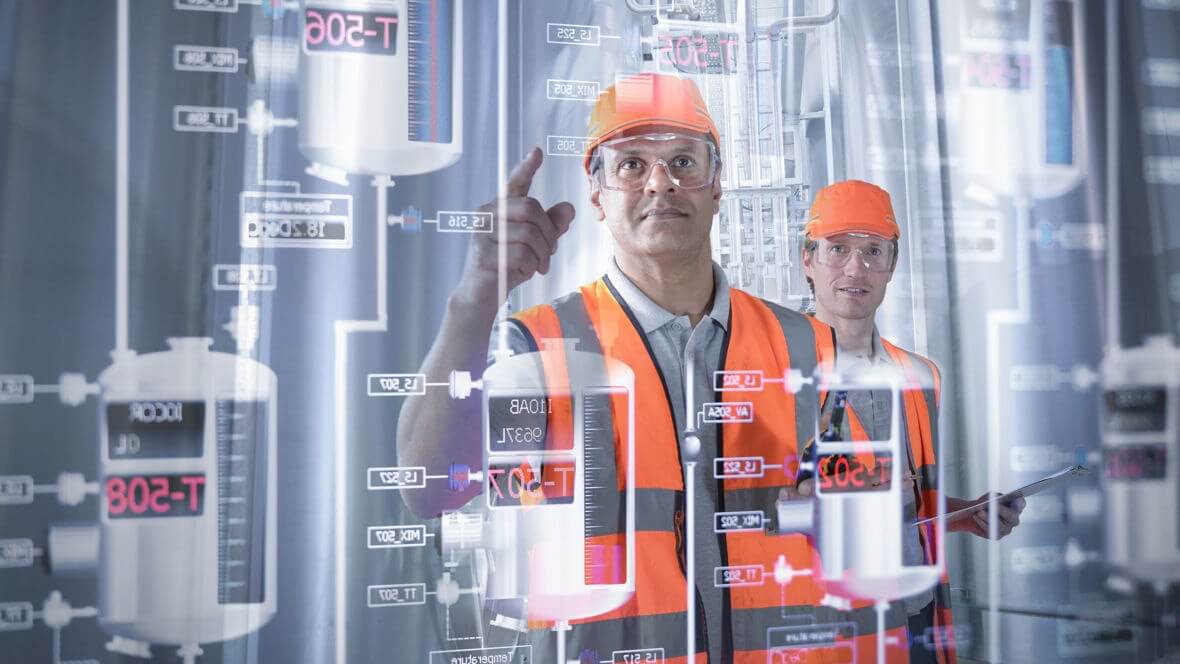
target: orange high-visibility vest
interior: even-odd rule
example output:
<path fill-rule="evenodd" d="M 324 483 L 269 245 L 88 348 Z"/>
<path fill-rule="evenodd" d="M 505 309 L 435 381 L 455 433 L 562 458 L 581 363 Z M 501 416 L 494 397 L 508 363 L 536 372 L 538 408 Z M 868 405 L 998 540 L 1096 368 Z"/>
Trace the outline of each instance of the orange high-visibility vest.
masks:
<path fill-rule="evenodd" d="M 923 386 L 922 390 L 903 390 L 902 396 L 904 411 L 903 444 L 909 445 L 918 479 L 917 514 L 918 519 L 929 518 L 937 515 L 939 486 L 936 454 L 938 450 L 938 411 L 940 404 L 941 376 L 934 362 L 923 356 L 900 348 L 882 338 L 882 345 L 895 364 L 901 368 L 908 382 Z M 946 565 L 939 584 L 934 590 L 934 624 L 936 628 L 927 643 L 934 645 L 936 657 L 940 664 L 953 664 L 957 663 L 948 573 Z M 935 521 L 920 527 L 919 533 L 927 564 L 931 564 L 943 555 Z M 911 635 L 920 639 L 926 635 Z"/>
<path fill-rule="evenodd" d="M 932 361 L 918 354 L 901 349 L 882 338 L 882 346 L 903 373 L 910 388 L 901 390 L 902 423 L 902 446 L 908 445 L 914 464 L 914 472 L 917 476 L 917 519 L 936 516 L 938 508 L 938 473 L 936 458 L 938 432 L 937 419 L 941 387 L 939 370 Z M 934 630 L 928 634 L 910 634 L 910 642 L 917 640 L 927 647 L 931 647 L 939 664 L 953 664 L 957 663 L 948 574 L 945 569 L 938 586 L 933 591 L 934 613 Z M 935 523 L 928 523 L 919 528 L 919 538 L 924 551 L 926 564 L 933 564 L 941 554 Z M 852 441 L 866 441 L 874 439 L 866 431 L 852 404 L 848 404 L 845 411 L 845 421 Z M 894 611 L 901 607 L 902 603 L 893 603 Z M 911 389 L 920 385 L 923 389 Z"/>
<path fill-rule="evenodd" d="M 638 323 L 605 277 L 549 305 L 537 306 L 513 316 L 538 348 L 545 339 L 578 339 L 580 351 L 599 353 L 630 365 L 635 375 L 635 449 L 636 595 L 613 612 L 576 622 L 567 636 L 567 657 L 589 653 L 608 661 L 614 651 L 660 648 L 667 664 L 687 663 L 684 552 L 684 487 L 678 435 L 663 379 Z M 876 614 L 870 605 L 843 612 L 818 605 L 825 593 L 818 569 L 818 558 L 805 536 L 746 532 L 721 535 L 722 564 L 763 569 L 763 583 L 724 588 L 725 635 L 708 635 L 722 640 L 725 661 L 741 664 L 763 664 L 786 656 L 782 643 L 794 643 L 789 662 L 854 661 L 875 658 Z M 754 422 L 722 424 L 718 433 L 718 457 L 759 457 L 770 467 L 759 477 L 720 480 L 718 511 L 760 510 L 773 523 L 779 489 L 793 484 L 800 444 L 813 436 L 819 400 L 813 390 L 793 395 L 777 383 L 767 383 L 761 391 L 720 392 L 717 401 L 752 403 Z M 764 377 L 781 379 L 793 368 L 809 377 L 819 363 L 831 368 L 835 353 L 832 329 L 812 318 L 772 306 L 739 290 L 730 289 L 731 313 L 720 365 L 724 371 L 761 371 Z M 905 611 L 889 613 L 890 661 L 905 661 Z M 552 384 L 565 384 L 563 353 L 554 346 L 543 363 L 547 378 Z M 796 576 L 784 587 L 774 582 L 774 568 L 781 555 L 795 569 L 813 569 L 811 576 Z M 567 436 L 570 412 L 554 412 L 549 419 L 549 437 Z M 708 658 L 699 598 L 695 663 Z M 546 639 L 540 639 L 532 651 L 535 661 L 547 661 Z M 605 546 L 618 542 L 607 535 L 599 542 Z"/>

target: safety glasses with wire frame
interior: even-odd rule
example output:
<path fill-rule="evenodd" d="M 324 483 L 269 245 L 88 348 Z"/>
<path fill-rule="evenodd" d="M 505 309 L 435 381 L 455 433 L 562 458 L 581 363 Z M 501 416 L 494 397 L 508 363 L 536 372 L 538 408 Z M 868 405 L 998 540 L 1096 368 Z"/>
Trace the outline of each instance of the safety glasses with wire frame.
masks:
<path fill-rule="evenodd" d="M 889 240 L 873 236 L 850 233 L 851 237 L 866 238 L 872 240 L 865 246 L 853 246 L 851 242 L 841 239 L 834 240 L 822 239 L 816 241 L 813 251 L 816 262 L 831 268 L 843 268 L 855 253 L 859 256 L 859 261 L 869 272 L 888 272 L 893 268 L 895 257 L 894 247 Z"/>
<path fill-rule="evenodd" d="M 598 184 L 605 189 L 630 192 L 642 190 L 646 185 L 656 165 L 662 165 L 669 179 L 680 189 L 697 190 L 713 185 L 721 162 L 713 141 L 678 133 L 654 133 L 622 137 L 607 141 L 598 146 L 595 171 Z"/>

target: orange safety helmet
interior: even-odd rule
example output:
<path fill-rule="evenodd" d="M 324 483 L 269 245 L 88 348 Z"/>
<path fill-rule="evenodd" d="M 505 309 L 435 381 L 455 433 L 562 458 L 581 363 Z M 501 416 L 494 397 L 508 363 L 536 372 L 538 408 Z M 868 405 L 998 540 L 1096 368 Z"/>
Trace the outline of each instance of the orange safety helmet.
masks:
<path fill-rule="evenodd" d="M 629 129 L 650 125 L 659 125 L 689 130 L 710 136 L 716 145 L 720 145 L 719 132 L 697 87 L 691 80 L 660 73 L 645 73 L 622 76 L 600 94 L 591 113 L 588 130 L 588 141 L 584 155 L 584 167 L 589 174 L 592 153 L 599 145 Z"/>
<path fill-rule="evenodd" d="M 900 229 L 895 218 L 889 194 L 883 189 L 873 184 L 859 180 L 847 180 L 826 186 L 817 193 L 810 209 L 809 218 L 804 231 L 811 238 L 820 238 L 838 234 L 859 232 L 872 234 L 891 239 L 899 239 Z"/>

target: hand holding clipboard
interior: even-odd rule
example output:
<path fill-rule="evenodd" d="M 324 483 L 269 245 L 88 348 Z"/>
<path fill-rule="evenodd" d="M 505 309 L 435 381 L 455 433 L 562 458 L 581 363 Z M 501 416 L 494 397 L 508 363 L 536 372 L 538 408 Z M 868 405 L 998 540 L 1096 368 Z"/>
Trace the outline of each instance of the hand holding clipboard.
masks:
<path fill-rule="evenodd" d="M 1076 465 L 1064 469 L 1020 488 L 995 497 L 985 496 L 968 506 L 949 512 L 945 516 L 947 523 L 955 522 L 986 508 L 992 500 L 1002 504 L 1009 503 L 1019 498 L 1024 498 L 1064 484 L 1069 481 L 1085 475 L 1088 471 L 1084 466 Z M 916 521 L 914 525 L 920 525 L 935 520 L 937 516 Z"/>

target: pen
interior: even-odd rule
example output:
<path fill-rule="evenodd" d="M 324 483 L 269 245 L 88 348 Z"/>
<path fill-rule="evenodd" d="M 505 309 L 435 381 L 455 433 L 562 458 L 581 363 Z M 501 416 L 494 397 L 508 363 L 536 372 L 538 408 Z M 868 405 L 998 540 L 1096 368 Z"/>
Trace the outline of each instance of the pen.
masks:
<path fill-rule="evenodd" d="M 918 480 L 918 475 L 913 473 L 909 473 L 902 476 L 902 481 Z M 882 483 L 879 481 L 875 481 L 871 486 L 880 486 Z"/>

